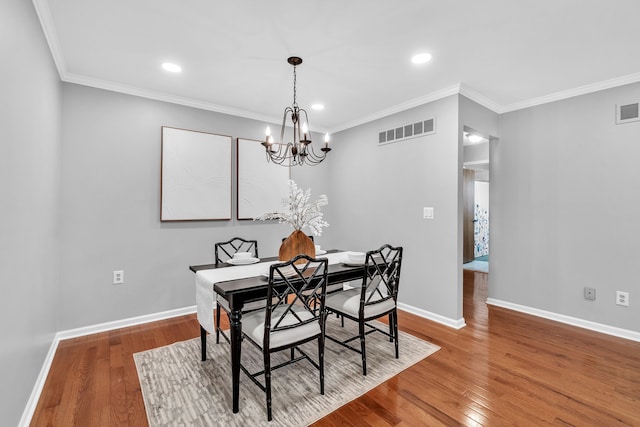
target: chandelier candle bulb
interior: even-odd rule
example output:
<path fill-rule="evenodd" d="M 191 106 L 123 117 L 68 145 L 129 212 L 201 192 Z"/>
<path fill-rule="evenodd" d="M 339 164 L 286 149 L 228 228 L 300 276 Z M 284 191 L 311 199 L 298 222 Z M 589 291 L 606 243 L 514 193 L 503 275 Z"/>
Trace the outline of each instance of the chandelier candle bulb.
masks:
<path fill-rule="evenodd" d="M 324 150 L 329 150 L 329 144 L 330 138 L 328 133 L 326 133 L 324 139 Z"/>
<path fill-rule="evenodd" d="M 262 144 L 266 149 L 269 152 L 275 152 L 273 146 L 273 137 L 271 134 L 271 130 L 269 126 L 268 125 L 265 131 L 265 140 Z"/>

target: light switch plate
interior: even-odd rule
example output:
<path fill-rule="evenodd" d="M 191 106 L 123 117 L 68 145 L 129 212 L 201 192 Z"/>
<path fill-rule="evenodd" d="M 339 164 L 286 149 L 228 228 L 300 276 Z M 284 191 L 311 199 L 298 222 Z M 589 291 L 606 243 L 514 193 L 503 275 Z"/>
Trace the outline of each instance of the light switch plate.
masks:
<path fill-rule="evenodd" d="M 433 219 L 434 217 L 434 208 L 432 207 L 424 207 L 423 210 L 423 218 L 426 219 Z"/>

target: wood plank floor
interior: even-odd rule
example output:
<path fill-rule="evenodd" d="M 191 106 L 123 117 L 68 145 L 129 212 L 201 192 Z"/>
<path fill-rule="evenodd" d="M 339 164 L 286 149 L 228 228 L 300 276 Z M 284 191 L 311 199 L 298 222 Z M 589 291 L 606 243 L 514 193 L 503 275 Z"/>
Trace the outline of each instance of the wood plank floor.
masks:
<path fill-rule="evenodd" d="M 571 426 L 640 426 L 640 343 L 624 340 L 487 305 L 487 274 L 464 271 L 464 315 L 468 326 L 460 330 L 455 330 L 407 313 L 400 313 L 399 322 L 402 330 L 441 346 L 440 351 L 319 421 L 313 426 L 456 426 L 548 425 Z M 146 426 L 147 422 L 132 353 L 199 336 L 199 328 L 194 314 L 169 320 L 107 332 L 61 342 L 57 351 L 31 425 L 37 426 Z"/>

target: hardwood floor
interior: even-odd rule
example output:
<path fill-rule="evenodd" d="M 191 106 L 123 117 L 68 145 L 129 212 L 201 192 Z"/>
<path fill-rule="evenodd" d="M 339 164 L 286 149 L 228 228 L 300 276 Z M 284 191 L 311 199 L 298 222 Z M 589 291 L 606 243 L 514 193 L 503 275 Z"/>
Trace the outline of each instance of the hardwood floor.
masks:
<path fill-rule="evenodd" d="M 395 426 L 438 425 L 491 426 L 514 425 L 609 426 L 640 425 L 640 343 L 621 339 L 486 305 L 487 274 L 464 271 L 464 314 L 467 326 L 460 330 L 455 330 L 404 312 L 399 315 L 400 329 L 441 346 L 441 350 L 319 421 L 313 426 Z M 107 332 L 60 342 L 31 426 L 146 426 L 147 422 L 132 353 L 200 336 L 195 314 L 169 320 Z"/>

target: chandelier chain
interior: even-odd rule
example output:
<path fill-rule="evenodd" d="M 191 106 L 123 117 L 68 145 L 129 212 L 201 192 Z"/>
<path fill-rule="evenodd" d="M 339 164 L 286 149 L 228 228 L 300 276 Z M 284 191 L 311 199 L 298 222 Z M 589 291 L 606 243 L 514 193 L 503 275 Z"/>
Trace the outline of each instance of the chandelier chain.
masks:
<path fill-rule="evenodd" d="M 296 65 L 294 65 L 293 68 L 293 106 L 297 106 L 297 101 L 296 99 L 297 95 L 297 91 L 296 86 L 297 88 L 296 80 L 297 82 L 296 69 Z"/>

